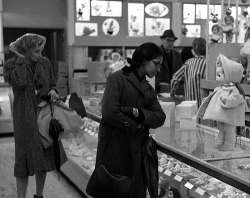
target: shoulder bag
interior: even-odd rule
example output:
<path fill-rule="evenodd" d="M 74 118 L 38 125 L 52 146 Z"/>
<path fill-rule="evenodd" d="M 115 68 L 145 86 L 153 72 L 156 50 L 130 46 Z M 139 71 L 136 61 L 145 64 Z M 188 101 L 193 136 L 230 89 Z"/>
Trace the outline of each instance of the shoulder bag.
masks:
<path fill-rule="evenodd" d="M 104 147 L 100 160 L 96 166 L 94 171 L 91 176 L 88 182 L 86 189 L 87 194 L 93 197 L 99 197 L 120 198 L 131 198 L 135 189 L 134 188 L 134 178 L 132 172 L 132 168 L 130 168 L 129 173 L 130 171 L 130 175 L 121 175 L 109 172 L 105 166 L 102 162 L 103 155 L 110 139 L 112 134 L 113 133 L 111 133 Z M 131 160 L 131 151 L 129 147 L 129 152 L 130 158 Z"/>

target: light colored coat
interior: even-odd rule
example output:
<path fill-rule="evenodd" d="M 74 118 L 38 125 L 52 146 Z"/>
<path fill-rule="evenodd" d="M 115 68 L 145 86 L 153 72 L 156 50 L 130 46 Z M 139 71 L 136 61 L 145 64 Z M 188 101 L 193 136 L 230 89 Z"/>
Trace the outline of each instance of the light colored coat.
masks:
<path fill-rule="evenodd" d="M 238 90 L 235 86 L 226 87 L 222 86 L 215 88 L 214 92 L 211 93 L 204 101 L 200 107 L 197 114 L 198 117 L 203 117 L 203 119 L 206 119 L 215 120 L 233 125 L 237 126 L 241 126 L 245 125 L 245 101 L 243 95 L 240 94 Z"/>

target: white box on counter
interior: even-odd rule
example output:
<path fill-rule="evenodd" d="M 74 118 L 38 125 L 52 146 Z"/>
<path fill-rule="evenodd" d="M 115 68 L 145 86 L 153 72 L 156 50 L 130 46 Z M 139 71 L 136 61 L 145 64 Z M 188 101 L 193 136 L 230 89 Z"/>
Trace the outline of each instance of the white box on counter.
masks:
<path fill-rule="evenodd" d="M 175 103 L 173 102 L 164 102 L 160 101 L 160 104 L 162 108 L 166 115 L 166 118 L 164 123 L 162 127 L 170 127 L 175 126 Z"/>
<path fill-rule="evenodd" d="M 191 130 L 195 130 L 196 128 L 196 121 L 197 123 L 196 118 L 196 116 L 194 116 L 190 118 L 180 118 L 180 129 Z"/>
<path fill-rule="evenodd" d="M 182 118 L 191 118 L 195 116 L 196 116 L 197 110 L 198 109 L 197 105 L 197 101 L 184 101 L 182 102 L 178 105 L 176 106 L 175 113 L 176 117 L 176 121 L 179 121 L 181 117 Z"/>

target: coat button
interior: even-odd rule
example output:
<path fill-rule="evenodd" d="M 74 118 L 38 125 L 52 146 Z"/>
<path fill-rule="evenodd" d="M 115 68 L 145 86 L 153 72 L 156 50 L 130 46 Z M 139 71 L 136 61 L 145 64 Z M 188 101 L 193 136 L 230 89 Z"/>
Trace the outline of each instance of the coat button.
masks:
<path fill-rule="evenodd" d="M 125 121 L 125 126 L 129 126 L 129 122 L 127 121 Z"/>

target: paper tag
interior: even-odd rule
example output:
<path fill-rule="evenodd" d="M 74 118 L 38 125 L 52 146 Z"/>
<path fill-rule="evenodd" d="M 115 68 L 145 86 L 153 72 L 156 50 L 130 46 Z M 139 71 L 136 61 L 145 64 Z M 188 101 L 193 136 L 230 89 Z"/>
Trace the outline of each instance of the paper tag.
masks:
<path fill-rule="evenodd" d="M 202 189 L 200 188 L 198 188 L 194 191 L 200 195 L 204 195 L 205 193 L 206 192 Z"/>
<path fill-rule="evenodd" d="M 188 182 L 184 185 L 184 186 L 190 190 L 194 187 L 194 185 Z"/>
<path fill-rule="evenodd" d="M 172 172 L 168 170 L 165 170 L 164 174 L 170 177 L 172 174 Z"/>
<path fill-rule="evenodd" d="M 90 135 L 94 135 L 95 133 L 94 132 L 90 132 Z"/>
<path fill-rule="evenodd" d="M 181 176 L 177 175 L 173 178 L 177 181 L 180 182 L 181 182 L 183 178 Z"/>
<path fill-rule="evenodd" d="M 163 168 L 159 166 L 158 168 L 158 172 L 162 172 L 163 170 Z"/>

